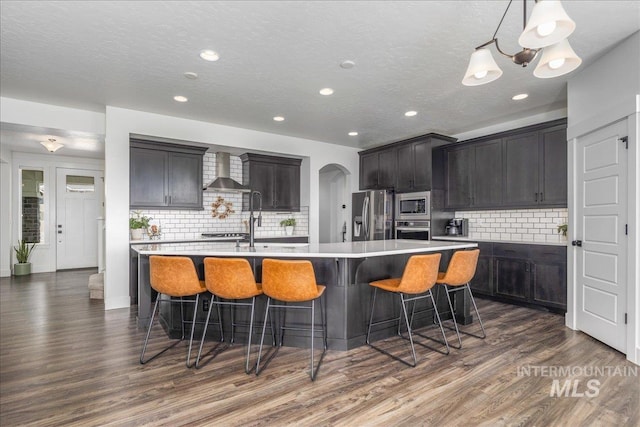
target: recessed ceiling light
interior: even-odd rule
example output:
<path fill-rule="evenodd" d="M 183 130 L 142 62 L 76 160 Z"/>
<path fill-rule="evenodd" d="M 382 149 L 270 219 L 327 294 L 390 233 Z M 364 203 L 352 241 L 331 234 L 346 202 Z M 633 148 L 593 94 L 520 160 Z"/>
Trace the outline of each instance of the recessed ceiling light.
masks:
<path fill-rule="evenodd" d="M 518 94 L 512 97 L 513 100 L 522 100 L 527 98 L 528 96 L 528 94 L 524 93 L 520 94 Z"/>
<path fill-rule="evenodd" d="M 335 91 L 331 88 L 324 88 L 319 91 L 319 92 L 321 95 L 328 96 L 333 94 L 334 92 Z"/>
<path fill-rule="evenodd" d="M 347 134 L 350 136 L 357 136 L 358 134 L 358 132 L 354 131 L 352 131 Z"/>
<path fill-rule="evenodd" d="M 340 67 L 344 69 L 350 69 L 354 67 L 355 66 L 355 62 L 351 60 L 346 60 L 341 63 L 340 62 Z"/>
<path fill-rule="evenodd" d="M 281 122 L 285 120 L 285 118 L 281 116 L 277 116 L 273 117 L 273 120 L 279 122 Z"/>
<path fill-rule="evenodd" d="M 417 114 L 417 112 L 415 111 L 407 111 L 405 114 L 405 116 L 410 117 L 416 116 Z"/>
<path fill-rule="evenodd" d="M 198 77 L 197 73 L 193 72 L 185 72 L 184 74 L 184 78 L 185 77 L 188 79 L 194 80 L 198 78 Z"/>
<path fill-rule="evenodd" d="M 178 95 L 173 97 L 175 101 L 183 103 L 188 101 L 188 98 L 184 96 Z"/>
<path fill-rule="evenodd" d="M 219 59 L 219 55 L 215 51 L 209 50 L 203 50 L 200 52 L 200 56 L 203 60 L 210 61 L 216 61 Z"/>

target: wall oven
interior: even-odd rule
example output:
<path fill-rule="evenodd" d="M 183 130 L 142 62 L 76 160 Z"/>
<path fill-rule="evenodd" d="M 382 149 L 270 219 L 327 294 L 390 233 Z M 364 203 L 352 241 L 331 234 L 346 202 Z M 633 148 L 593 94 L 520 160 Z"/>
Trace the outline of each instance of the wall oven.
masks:
<path fill-rule="evenodd" d="M 431 205 L 430 192 L 426 191 L 425 192 L 403 193 L 396 194 L 396 210 L 395 221 L 430 221 Z"/>
<path fill-rule="evenodd" d="M 430 221 L 395 221 L 395 239 L 421 240 L 430 240 Z"/>

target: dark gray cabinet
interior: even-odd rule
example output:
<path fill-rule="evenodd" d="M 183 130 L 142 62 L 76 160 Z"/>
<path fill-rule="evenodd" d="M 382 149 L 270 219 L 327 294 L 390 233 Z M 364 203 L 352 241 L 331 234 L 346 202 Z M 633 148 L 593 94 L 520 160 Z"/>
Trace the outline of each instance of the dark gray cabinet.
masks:
<path fill-rule="evenodd" d="M 300 169 L 301 159 L 276 157 L 249 153 L 246 153 L 240 156 L 243 163 L 243 184 L 255 191 L 259 191 L 262 196 L 262 209 L 266 211 L 300 211 Z M 243 199 L 243 210 L 249 210 L 249 194 L 244 194 Z"/>
<path fill-rule="evenodd" d="M 536 207 L 565 207 L 567 203 L 567 166 L 566 121 L 561 120 L 480 138 L 460 144 L 445 147 L 445 209 L 494 209 Z"/>
<path fill-rule="evenodd" d="M 432 184 L 432 147 L 436 144 L 456 142 L 454 138 L 436 134 L 425 135 L 360 152 L 360 165 L 359 184 L 360 190 L 393 189 L 397 192 L 407 192 L 431 190 Z"/>
<path fill-rule="evenodd" d="M 531 268 L 528 253 L 528 245 L 510 244 L 496 244 L 494 247 L 494 295 L 525 302 L 529 299 L 531 282 Z"/>
<path fill-rule="evenodd" d="M 554 308 L 566 309 L 567 300 L 566 297 L 566 280 L 567 274 L 566 251 L 566 247 L 544 246 L 533 246 L 531 249 L 532 271 L 531 302 Z"/>
<path fill-rule="evenodd" d="M 190 209 L 199 210 L 203 209 L 202 194 L 202 168 L 203 156 L 207 149 L 206 147 L 171 144 L 131 139 L 130 144 L 130 207 L 134 209 L 143 208 L 166 209 Z"/>
<path fill-rule="evenodd" d="M 480 253 L 476 270 L 476 272 L 470 283 L 470 286 L 474 294 L 492 296 L 494 292 L 493 291 L 493 244 L 480 242 L 478 245 L 478 249 L 480 249 Z"/>

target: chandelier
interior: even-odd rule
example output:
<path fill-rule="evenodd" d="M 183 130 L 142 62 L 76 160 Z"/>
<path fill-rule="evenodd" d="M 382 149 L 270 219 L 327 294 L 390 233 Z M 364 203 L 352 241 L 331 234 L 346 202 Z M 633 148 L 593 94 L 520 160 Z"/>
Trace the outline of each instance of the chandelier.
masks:
<path fill-rule="evenodd" d="M 513 1 L 510 1 L 493 35 L 492 39 L 475 48 L 471 56 L 467 70 L 462 81 L 462 85 L 473 86 L 485 84 L 498 79 L 503 73 L 496 63 L 490 51 L 487 47 L 494 43 L 498 53 L 510 58 L 515 64 L 525 67 L 534 60 L 542 52 L 540 60 L 533 73 L 537 78 L 552 78 L 566 74 L 578 68 L 582 61 L 573 50 L 569 44 L 567 37 L 575 30 L 575 22 L 567 15 L 559 0 L 536 0 L 531 16 L 527 23 L 526 0 L 523 0 L 523 25 L 524 29 L 518 40 L 522 50 L 512 55 L 506 53 L 501 50 L 496 36 Z"/>

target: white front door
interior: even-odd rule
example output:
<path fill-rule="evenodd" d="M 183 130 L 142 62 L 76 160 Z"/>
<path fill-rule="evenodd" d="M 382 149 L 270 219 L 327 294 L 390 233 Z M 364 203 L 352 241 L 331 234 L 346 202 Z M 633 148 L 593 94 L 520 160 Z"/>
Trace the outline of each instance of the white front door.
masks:
<path fill-rule="evenodd" d="M 102 216 L 103 183 L 102 179 L 103 171 L 57 168 L 56 227 L 57 256 L 56 269 L 82 268 L 98 266 L 98 224 L 97 219 Z"/>
<path fill-rule="evenodd" d="M 627 243 L 626 229 L 627 203 L 626 195 L 627 177 L 627 151 L 622 140 L 627 130 L 626 119 L 593 132 L 577 139 L 575 171 L 576 177 L 576 216 L 574 249 L 576 257 L 576 296 L 577 328 L 619 351 L 626 352 L 626 337 L 625 314 L 627 287 L 626 275 Z"/>

